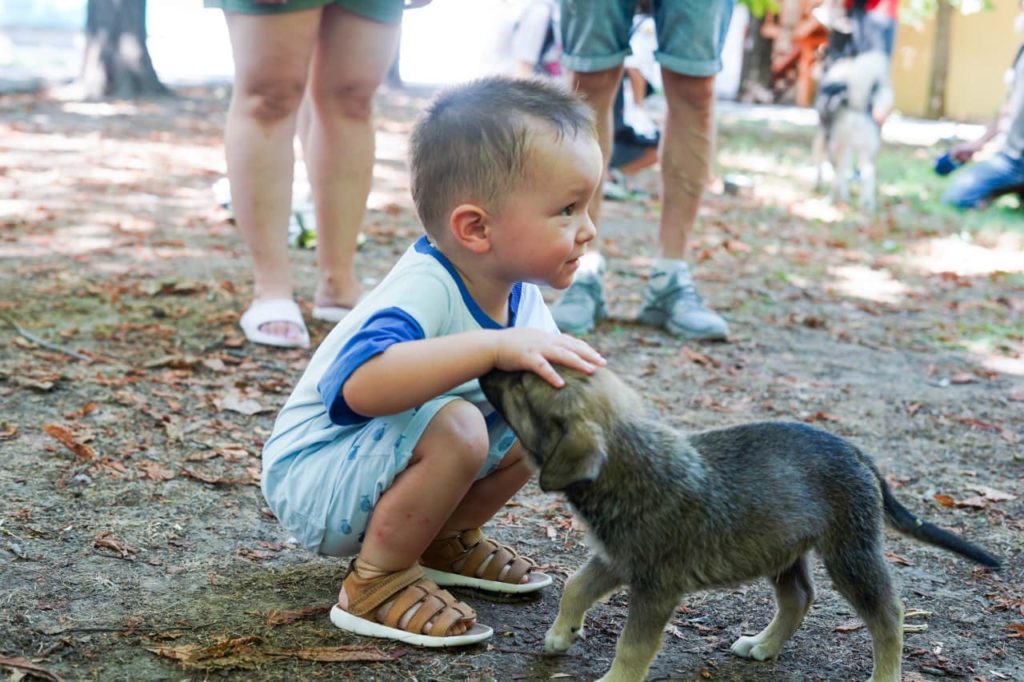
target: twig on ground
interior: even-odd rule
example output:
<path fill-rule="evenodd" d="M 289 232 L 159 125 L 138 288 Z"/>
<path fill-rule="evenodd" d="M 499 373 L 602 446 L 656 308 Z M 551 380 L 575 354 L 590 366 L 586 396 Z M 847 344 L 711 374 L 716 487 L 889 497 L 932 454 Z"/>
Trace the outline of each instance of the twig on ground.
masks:
<path fill-rule="evenodd" d="M 29 332 L 16 323 L 15 321 L 6 315 L 0 313 L 0 320 L 4 321 L 10 326 L 20 335 L 26 339 L 37 345 L 52 351 L 63 353 L 80 361 L 87 362 L 92 362 L 92 359 L 84 355 L 52 343 L 48 342 Z"/>

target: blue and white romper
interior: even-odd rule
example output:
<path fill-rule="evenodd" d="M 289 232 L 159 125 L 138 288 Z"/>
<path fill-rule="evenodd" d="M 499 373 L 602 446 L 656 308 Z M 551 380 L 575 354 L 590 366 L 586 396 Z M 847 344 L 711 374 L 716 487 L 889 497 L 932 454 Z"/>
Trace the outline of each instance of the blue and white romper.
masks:
<path fill-rule="evenodd" d="M 381 495 L 406 466 L 419 439 L 438 411 L 452 400 L 462 399 L 477 405 L 485 417 L 490 437 L 490 451 L 478 479 L 494 471 L 516 439 L 512 432 L 486 400 L 475 378 L 418 407 L 386 417 L 370 418 L 352 412 L 342 396 L 342 385 L 359 366 L 395 343 L 483 329 L 502 329 L 501 325 L 485 314 L 472 298 L 451 262 L 423 236 L 406 251 L 382 282 L 326 336 L 278 416 L 262 454 L 262 491 L 271 509 L 288 531 L 310 550 L 334 556 L 358 555 L 370 515 Z M 555 332 L 559 331 L 536 285 L 517 283 L 509 298 L 509 327 L 530 327 Z"/>

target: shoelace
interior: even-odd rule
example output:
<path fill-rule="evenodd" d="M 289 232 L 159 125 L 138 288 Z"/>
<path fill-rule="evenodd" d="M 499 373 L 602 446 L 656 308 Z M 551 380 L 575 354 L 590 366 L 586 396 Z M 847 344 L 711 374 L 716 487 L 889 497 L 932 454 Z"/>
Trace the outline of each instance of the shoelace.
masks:
<path fill-rule="evenodd" d="M 686 309 L 704 309 L 703 302 L 692 281 L 681 282 L 678 276 L 672 276 L 669 285 L 657 291 L 654 297 L 654 304 L 660 306 L 672 301 L 673 307 L 680 304 L 684 305 Z"/>

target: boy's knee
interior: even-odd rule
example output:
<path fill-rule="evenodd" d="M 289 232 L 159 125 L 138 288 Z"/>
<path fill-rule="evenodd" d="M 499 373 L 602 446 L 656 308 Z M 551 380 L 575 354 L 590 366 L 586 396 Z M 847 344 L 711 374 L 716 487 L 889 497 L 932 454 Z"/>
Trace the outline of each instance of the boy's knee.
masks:
<path fill-rule="evenodd" d="M 242 103 L 247 115 L 263 123 L 274 123 L 285 119 L 293 115 L 298 109 L 304 93 L 305 83 L 299 79 L 280 80 L 257 82 L 242 88 L 238 94 L 242 99 Z"/>
<path fill-rule="evenodd" d="M 439 411 L 429 427 L 430 435 L 428 448 L 432 445 L 449 456 L 453 453 L 458 453 L 457 461 L 464 463 L 472 473 L 476 474 L 488 455 L 490 443 L 486 422 L 480 410 L 473 404 L 463 400 L 456 400 L 449 403 Z"/>

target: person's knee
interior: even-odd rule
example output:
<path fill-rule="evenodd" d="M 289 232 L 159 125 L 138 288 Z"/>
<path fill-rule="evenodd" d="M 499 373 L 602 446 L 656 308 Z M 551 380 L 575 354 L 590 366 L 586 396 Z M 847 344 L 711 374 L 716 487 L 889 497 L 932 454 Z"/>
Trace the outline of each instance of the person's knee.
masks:
<path fill-rule="evenodd" d="M 431 423 L 429 430 L 429 443 L 425 443 L 426 447 L 441 454 L 453 466 L 462 469 L 467 476 L 476 476 L 487 457 L 489 449 L 489 437 L 486 422 L 480 410 L 474 404 L 461 400 L 454 400 L 440 410 Z"/>
<path fill-rule="evenodd" d="M 666 101 L 670 108 L 681 106 L 689 109 L 710 112 L 713 106 L 714 96 L 714 77 L 695 77 L 676 73 L 663 68 L 663 85 Z"/>
<path fill-rule="evenodd" d="M 344 118 L 365 121 L 371 119 L 373 112 L 375 94 L 380 84 L 378 80 L 363 78 L 355 78 L 336 83 L 329 87 L 323 87 L 313 90 L 312 95 L 316 107 L 321 111 L 327 110 Z"/>
<path fill-rule="evenodd" d="M 303 79 L 282 79 L 280 80 L 264 80 L 240 87 L 238 95 L 247 115 L 263 123 L 275 123 L 294 115 L 302 101 L 305 85 Z"/>

